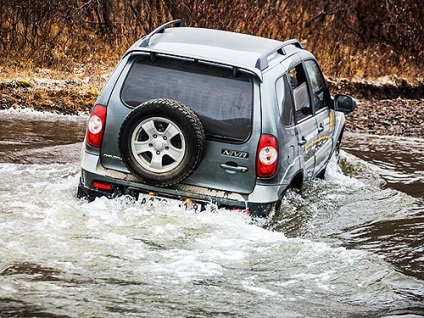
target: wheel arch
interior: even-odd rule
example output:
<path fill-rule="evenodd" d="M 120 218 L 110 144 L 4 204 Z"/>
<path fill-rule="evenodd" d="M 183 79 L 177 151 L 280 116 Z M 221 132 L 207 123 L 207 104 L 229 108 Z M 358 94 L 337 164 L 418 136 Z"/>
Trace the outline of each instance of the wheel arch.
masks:
<path fill-rule="evenodd" d="M 290 183 L 290 188 L 301 189 L 303 185 L 304 176 L 303 171 L 300 171 L 296 173 L 296 174 L 292 179 Z"/>

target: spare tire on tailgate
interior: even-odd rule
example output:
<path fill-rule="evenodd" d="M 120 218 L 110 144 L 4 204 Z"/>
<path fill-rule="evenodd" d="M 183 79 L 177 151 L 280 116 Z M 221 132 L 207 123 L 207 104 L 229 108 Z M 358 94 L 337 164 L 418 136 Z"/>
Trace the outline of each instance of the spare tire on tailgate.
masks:
<path fill-rule="evenodd" d="M 203 127 L 199 118 L 192 110 L 180 102 L 169 99 L 154 99 L 142 103 L 129 113 L 122 124 L 119 136 L 119 146 L 123 160 L 130 170 L 148 184 L 160 186 L 169 186 L 180 182 L 189 176 L 199 164 L 202 158 L 205 135 Z"/>

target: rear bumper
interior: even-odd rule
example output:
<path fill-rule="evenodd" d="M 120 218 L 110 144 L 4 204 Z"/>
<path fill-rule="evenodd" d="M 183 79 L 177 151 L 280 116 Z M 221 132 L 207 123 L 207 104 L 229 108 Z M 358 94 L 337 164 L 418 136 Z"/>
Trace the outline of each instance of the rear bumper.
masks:
<path fill-rule="evenodd" d="M 128 195 L 137 196 L 140 194 L 151 194 L 156 196 L 184 201 L 188 199 L 202 204 L 212 204 L 221 207 L 227 207 L 245 210 L 249 210 L 255 215 L 263 216 L 269 214 L 280 200 L 285 186 L 280 186 L 257 185 L 252 193 L 247 195 L 238 193 L 222 191 L 191 185 L 179 184 L 170 187 L 158 187 L 145 184 L 133 174 L 128 174 L 113 170 L 104 168 L 100 163 L 98 155 L 87 152 L 83 148 L 82 157 L 82 164 L 80 184 L 78 190 L 78 197 L 93 200 L 97 197 L 105 196 L 111 198 L 123 195 Z M 107 184 L 111 186 L 110 190 L 103 190 L 93 186 L 93 182 L 99 182 Z"/>

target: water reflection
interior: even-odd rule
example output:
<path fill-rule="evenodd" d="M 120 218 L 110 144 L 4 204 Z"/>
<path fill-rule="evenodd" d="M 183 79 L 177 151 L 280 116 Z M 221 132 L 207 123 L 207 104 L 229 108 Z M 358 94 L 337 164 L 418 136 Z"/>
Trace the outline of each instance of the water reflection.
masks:
<path fill-rule="evenodd" d="M 369 223 L 361 226 L 345 229 L 345 233 L 341 236 L 347 247 L 364 249 L 383 256 L 385 260 L 396 266 L 398 270 L 407 275 L 414 276 L 421 280 L 424 280 L 424 210 L 416 208 L 419 211 L 410 211 L 412 215 L 418 212 L 418 216 L 413 216 L 400 219 L 375 221 Z"/>
<path fill-rule="evenodd" d="M 18 151 L 50 146 L 72 144 L 83 140 L 85 132 L 86 116 L 74 116 L 58 115 L 27 110 L 16 111 L 12 110 L 6 111 L 4 110 L 0 112 L 0 148 L 1 152 Z"/>
<path fill-rule="evenodd" d="M 27 110 L 2 110 L 0 114 L 0 162 L 8 162 L 28 164 L 33 163 L 47 164 L 50 163 L 65 163 L 79 157 L 80 147 L 77 147 L 75 143 L 83 141 L 87 116 L 74 116 L 58 115 Z"/>
<path fill-rule="evenodd" d="M 343 149 L 368 162 L 374 164 L 378 173 L 386 180 L 386 186 L 406 193 L 413 196 L 424 198 L 424 139 L 394 137 L 386 136 L 375 136 L 356 134 L 347 134 L 343 145 Z"/>
<path fill-rule="evenodd" d="M 346 141 L 343 145 L 346 150 L 372 164 L 371 168 L 384 179 L 383 188 L 392 188 L 418 198 L 413 207 L 403 203 L 402 199 L 392 201 L 393 214 L 389 219 L 375 220 L 351 227 L 347 227 L 340 236 L 345 244 L 351 248 L 358 248 L 367 250 L 383 256 L 385 260 L 395 265 L 398 270 L 405 274 L 424 280 L 424 154 L 424 143 L 422 139 L 391 137 L 383 137 L 348 134 Z M 402 197 L 395 193 L 395 197 Z M 390 211 L 391 207 L 386 207 Z"/>

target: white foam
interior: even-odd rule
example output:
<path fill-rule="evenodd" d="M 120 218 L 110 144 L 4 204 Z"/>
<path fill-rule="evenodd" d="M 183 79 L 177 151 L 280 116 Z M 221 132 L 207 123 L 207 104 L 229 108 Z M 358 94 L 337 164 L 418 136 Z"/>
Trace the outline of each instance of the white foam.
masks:
<path fill-rule="evenodd" d="M 357 214 L 345 211 L 337 206 L 332 219 L 323 217 L 318 206 L 332 199 L 345 202 L 354 195 L 351 191 L 343 191 L 343 187 L 354 189 L 365 201 L 373 197 L 363 197 L 362 188 L 379 189 L 366 181 L 346 176 L 334 166 L 328 168 L 329 180 L 316 182 L 315 189 L 305 197 L 293 193 L 286 203 L 290 207 L 298 203 L 315 211 L 312 220 L 321 218 L 323 235 L 307 238 L 288 238 L 281 232 L 269 230 L 255 224 L 248 216 L 220 208 L 216 213 L 208 212 L 197 213 L 192 210 L 185 211 L 174 202 L 168 202 L 153 209 L 127 198 L 112 199 L 100 198 L 90 203 L 78 201 L 75 196 L 79 175 L 79 163 L 68 164 L 28 165 L 0 164 L 0 172 L 9 185 L 0 192 L 2 222 L 0 228 L 2 232 L 0 258 L 2 267 L 24 260 L 55 267 L 60 273 L 58 282 L 49 282 L 59 290 L 49 289 L 54 297 L 66 295 L 73 306 L 80 301 L 76 296 L 89 297 L 97 304 L 117 305 L 106 301 L 130 293 L 133 304 L 147 307 L 154 312 L 154 304 L 143 302 L 146 297 L 177 297 L 181 303 L 191 300 L 196 292 L 209 295 L 216 302 L 225 302 L 228 295 L 234 292 L 250 301 L 254 299 L 261 303 L 272 300 L 268 304 L 276 310 L 281 306 L 295 306 L 296 301 L 306 299 L 318 303 L 327 301 L 340 304 L 344 301 L 372 308 L 397 299 L 391 291 L 398 285 L 391 275 L 395 270 L 382 259 L 372 253 L 341 247 L 336 239 L 324 242 L 331 231 L 327 226 L 336 224 L 345 227 L 361 221 Z M 15 275 L 0 283 L 0 288 L 7 289 L 12 279 L 17 281 L 17 288 L 23 290 L 22 299 L 46 287 L 42 282 L 32 281 L 28 285 L 25 276 Z M 374 212 L 363 210 L 360 216 L 376 219 Z M 357 165 L 357 159 L 342 153 L 350 164 Z M 186 291 L 187 297 L 183 292 L 175 293 L 176 286 Z M 402 276 L 402 284 L 409 285 L 408 279 Z M 108 282 L 122 281 L 122 285 Z M 62 283 L 67 289 L 60 289 Z"/>
<path fill-rule="evenodd" d="M 40 111 L 29 108 L 9 108 L 0 110 L 0 117 L 11 119 L 22 120 L 41 120 L 50 122 L 51 121 L 63 120 L 74 121 L 79 121 L 81 120 L 86 121 L 88 118 L 88 114 L 85 112 L 81 112 L 77 115 L 72 115 L 57 113 L 52 108 L 52 112 L 44 111 Z"/>

